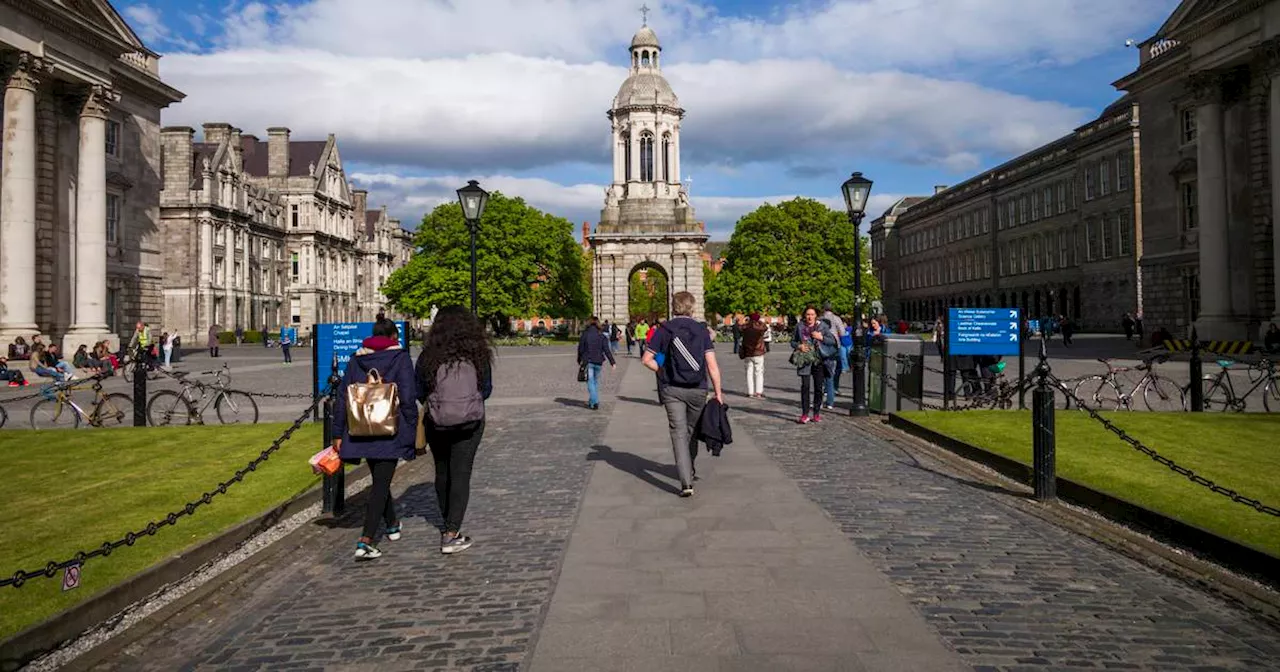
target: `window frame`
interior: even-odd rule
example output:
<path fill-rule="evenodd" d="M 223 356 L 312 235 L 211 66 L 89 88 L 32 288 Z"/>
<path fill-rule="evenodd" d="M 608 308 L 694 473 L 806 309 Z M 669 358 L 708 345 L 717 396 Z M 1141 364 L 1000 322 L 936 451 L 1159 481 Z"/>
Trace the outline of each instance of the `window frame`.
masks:
<path fill-rule="evenodd" d="M 1058 198 L 1057 205 L 1057 214 L 1064 214 L 1067 209 L 1067 185 L 1066 181 L 1058 182 L 1057 189 L 1057 194 Z"/>
<path fill-rule="evenodd" d="M 105 120 L 104 137 L 104 149 L 106 156 L 117 159 L 121 159 L 122 139 L 122 133 L 123 129 L 121 123 L 113 119 L 109 118 Z"/>
<path fill-rule="evenodd" d="M 1110 213 L 1104 213 L 1099 217 L 1100 225 L 1101 259 L 1108 260 L 1115 256 L 1115 232 L 1113 226 L 1113 219 Z"/>
<path fill-rule="evenodd" d="M 1188 105 L 1181 108 L 1179 112 L 1178 136 L 1180 146 L 1186 146 L 1197 142 L 1198 138 L 1198 123 L 1196 106 Z"/>
<path fill-rule="evenodd" d="M 1106 197 L 1111 193 L 1110 184 L 1111 186 L 1110 173 L 1110 161 L 1103 159 L 1098 162 L 1099 179 L 1098 180 L 1098 197 Z"/>
<path fill-rule="evenodd" d="M 1192 179 L 1179 182 L 1179 223 L 1183 233 L 1198 229 L 1198 180 Z"/>
<path fill-rule="evenodd" d="M 1095 196 L 1095 188 L 1096 180 L 1092 165 L 1087 165 L 1084 174 L 1084 200 L 1087 202 L 1093 200 Z"/>
<path fill-rule="evenodd" d="M 107 191 L 105 203 L 105 227 L 106 243 L 120 245 L 123 207 L 123 195 Z"/>
<path fill-rule="evenodd" d="M 1132 246 L 1133 234 L 1131 213 L 1127 209 L 1117 213 L 1117 250 L 1118 256 L 1128 256 L 1132 254 Z"/>

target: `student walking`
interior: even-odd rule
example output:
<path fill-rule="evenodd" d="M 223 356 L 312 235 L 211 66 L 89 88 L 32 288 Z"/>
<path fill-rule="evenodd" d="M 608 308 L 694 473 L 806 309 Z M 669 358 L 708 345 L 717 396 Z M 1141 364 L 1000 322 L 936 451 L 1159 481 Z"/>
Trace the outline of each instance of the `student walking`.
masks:
<path fill-rule="evenodd" d="M 747 391 L 749 397 L 758 398 L 764 398 L 764 366 L 767 349 L 766 338 L 770 328 L 762 322 L 758 312 L 752 312 L 749 317 L 747 324 L 741 328 L 741 341 L 738 351 L 738 355 L 744 362 L 746 367 Z"/>
<path fill-rule="evenodd" d="M 332 422 L 335 447 L 344 461 L 367 460 L 373 481 L 367 503 L 363 532 L 356 545 L 355 556 L 356 560 L 373 560 L 383 555 L 373 542 L 380 522 L 386 526 L 386 537 L 390 542 L 401 539 L 401 527 L 390 493 L 391 485 L 398 461 L 415 459 L 416 428 L 418 420 L 417 385 L 412 358 L 400 345 L 395 323 L 384 319 L 375 323 L 372 336 L 364 340 L 349 362 L 335 398 L 335 412 Z M 370 428 L 363 426 L 352 426 L 348 414 L 348 390 L 353 384 L 369 382 L 374 375 L 386 384 L 395 386 L 398 405 L 395 417 L 387 419 L 392 426 L 389 434 L 385 428 L 369 436 Z"/>
<path fill-rule="evenodd" d="M 607 357 L 611 367 L 616 370 L 616 362 L 612 352 L 611 342 L 605 331 L 601 330 L 597 316 L 591 316 L 588 324 L 580 336 L 577 353 L 577 359 L 579 366 L 586 365 L 588 397 L 588 408 L 592 410 L 599 410 L 599 382 L 603 364 Z"/>
<path fill-rule="evenodd" d="M 818 320 L 816 308 L 809 307 L 804 311 L 802 321 L 797 325 L 792 344 L 794 351 L 809 356 L 800 358 L 793 355 L 793 363 L 800 362 L 796 364 L 797 374 L 801 379 L 801 415 L 797 423 L 820 422 L 823 399 L 825 395 L 825 381 L 828 375 L 828 361 L 834 363 L 834 354 L 828 360 L 827 356 L 833 350 L 838 351 L 838 341 L 827 322 Z"/>
<path fill-rule="evenodd" d="M 175 334 L 164 332 L 161 339 L 161 344 L 163 355 L 164 368 L 168 369 L 171 368 L 171 363 L 174 346 L 174 340 Z"/>
<path fill-rule="evenodd" d="M 695 296 L 686 291 L 674 293 L 672 301 L 672 317 L 652 334 L 643 354 L 642 364 L 658 375 L 658 395 L 667 415 L 674 459 L 681 486 L 680 497 L 690 497 L 694 494 L 693 481 L 697 479 L 694 463 L 697 453 L 696 427 L 707 401 L 708 381 L 711 386 L 716 400 L 723 404 L 720 371 L 715 357 L 714 344 L 706 328 L 691 317 L 696 304 Z M 655 357 L 662 353 L 663 362 L 660 366 Z"/>
<path fill-rule="evenodd" d="M 292 364 L 291 349 L 296 339 L 296 328 L 287 326 L 280 329 L 280 343 L 283 356 L 283 364 Z"/>
<path fill-rule="evenodd" d="M 492 393 L 492 369 L 493 349 L 482 323 L 461 306 L 450 306 L 440 309 L 424 339 L 423 350 L 417 361 L 418 395 L 424 405 L 423 425 L 435 466 L 435 486 L 439 508 L 443 518 L 441 553 L 450 554 L 466 550 L 474 542 L 460 531 L 469 498 L 472 469 L 485 426 L 484 402 Z"/>
<path fill-rule="evenodd" d="M 834 313 L 832 303 L 828 301 L 823 306 L 824 311 L 821 317 L 821 321 L 825 321 L 837 338 L 835 351 L 826 350 L 827 354 L 823 356 L 823 360 L 831 360 L 827 368 L 829 374 L 825 379 L 825 409 L 834 409 L 840 374 L 843 369 L 840 359 L 840 345 L 839 338 L 845 332 L 846 326 L 842 319 Z"/>
<path fill-rule="evenodd" d="M 643 356 L 648 339 L 650 328 L 646 320 L 642 320 L 636 325 L 634 334 L 635 340 L 638 343 L 641 355 Z"/>

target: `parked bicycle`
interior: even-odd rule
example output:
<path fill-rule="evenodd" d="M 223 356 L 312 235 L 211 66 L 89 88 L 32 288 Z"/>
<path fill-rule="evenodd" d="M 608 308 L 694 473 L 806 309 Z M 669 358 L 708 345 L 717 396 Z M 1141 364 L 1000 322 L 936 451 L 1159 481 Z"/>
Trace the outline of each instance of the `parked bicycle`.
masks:
<path fill-rule="evenodd" d="M 1204 375 L 1203 410 L 1242 412 L 1246 410 L 1248 398 L 1260 387 L 1264 409 L 1268 412 L 1280 412 L 1280 381 L 1277 377 L 1275 363 L 1263 355 L 1257 363 L 1248 365 L 1248 374 L 1252 386 L 1242 395 L 1237 395 L 1230 375 L 1231 367 L 1238 362 L 1229 358 L 1218 359 L 1216 363 L 1221 368 L 1217 373 Z"/>
<path fill-rule="evenodd" d="M 1158 373 L 1156 366 L 1168 361 L 1168 355 L 1158 354 L 1143 359 L 1142 363 L 1134 367 L 1116 367 L 1110 358 L 1097 359 L 1108 369 L 1105 374 L 1089 376 L 1080 380 L 1074 388 L 1074 398 L 1083 401 L 1092 401 L 1096 410 L 1133 410 L 1134 398 L 1141 396 L 1146 407 L 1152 411 L 1182 411 L 1185 407 L 1186 389 Z M 1134 370 L 1145 372 L 1131 391 L 1126 393 L 1117 374 Z"/>
<path fill-rule="evenodd" d="M 30 411 L 30 425 L 34 429 L 78 428 L 83 420 L 93 427 L 131 426 L 133 422 L 133 401 L 129 395 L 121 393 L 103 393 L 100 375 L 82 380 L 49 384 L 43 391 L 46 397 L 35 404 Z M 83 407 L 73 399 L 72 392 L 84 388 L 86 384 L 95 394 L 94 403 Z"/>
<path fill-rule="evenodd" d="M 163 390 L 157 392 L 148 400 L 146 410 L 149 424 L 153 426 L 165 426 L 173 424 L 204 424 L 203 413 L 212 405 L 221 424 L 257 424 L 259 411 L 255 400 L 247 393 L 228 389 L 230 382 L 230 369 L 225 363 L 221 369 L 201 372 L 195 375 L 213 375 L 216 379 L 211 383 L 188 379 L 190 372 L 173 372 L 169 374 L 181 385 L 181 391 Z"/>
<path fill-rule="evenodd" d="M 1013 400 L 1017 393 L 1017 386 L 1007 380 L 1004 373 L 1005 365 L 1003 361 L 998 364 L 986 367 L 991 377 L 984 378 L 979 374 L 977 378 L 966 376 L 962 378 L 960 393 L 965 402 L 975 408 L 983 408 L 1005 410 L 1012 408 Z"/>

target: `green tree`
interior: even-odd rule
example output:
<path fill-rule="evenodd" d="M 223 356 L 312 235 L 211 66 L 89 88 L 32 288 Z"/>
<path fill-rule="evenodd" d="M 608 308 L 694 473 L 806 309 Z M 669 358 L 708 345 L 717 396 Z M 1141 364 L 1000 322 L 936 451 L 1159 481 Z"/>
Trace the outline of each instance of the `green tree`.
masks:
<path fill-rule="evenodd" d="M 796 315 L 807 305 L 819 305 L 829 300 L 838 314 L 847 315 L 854 313 L 854 230 L 846 215 L 809 198 L 796 198 L 776 205 L 766 204 L 740 218 L 725 250 L 723 267 L 707 290 L 708 307 L 720 314 L 745 313 L 757 310 L 780 315 Z M 869 240 L 862 239 L 862 303 L 865 313 L 880 296 L 880 288 L 871 270 Z"/>
<path fill-rule="evenodd" d="M 644 319 L 652 323 L 658 318 L 667 318 L 668 298 L 668 283 L 665 275 L 651 268 L 646 271 L 638 271 L 632 274 L 629 284 L 628 305 L 630 315 Z"/>
<path fill-rule="evenodd" d="M 546 214 L 518 199 L 493 192 L 480 222 L 477 237 L 478 310 L 481 317 L 490 321 L 497 332 L 505 331 L 510 316 L 544 314 L 552 317 L 583 318 L 590 314 L 591 304 L 585 260 L 569 220 Z M 420 317 L 428 315 L 432 306 L 470 305 L 470 236 L 458 202 L 439 205 L 424 217 L 415 236 L 415 253 L 407 265 L 393 272 L 382 288 L 391 306 L 403 312 Z"/>

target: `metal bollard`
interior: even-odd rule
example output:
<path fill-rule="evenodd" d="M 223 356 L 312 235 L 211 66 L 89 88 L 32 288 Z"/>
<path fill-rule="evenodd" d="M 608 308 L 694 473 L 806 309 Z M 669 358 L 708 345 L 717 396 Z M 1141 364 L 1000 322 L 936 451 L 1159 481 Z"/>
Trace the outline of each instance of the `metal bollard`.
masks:
<path fill-rule="evenodd" d="M 1191 337 L 1191 353 L 1189 369 L 1190 381 L 1190 411 L 1195 412 L 1203 412 L 1203 385 L 1202 362 L 1200 352 L 1200 344 L 1195 326 L 1193 327 Z"/>
<path fill-rule="evenodd" d="M 147 393 L 147 367 L 143 348 L 139 347 L 134 353 L 133 388 L 133 427 L 147 427 L 146 409 Z"/>
<path fill-rule="evenodd" d="M 324 476 L 322 490 L 323 496 L 322 513 L 330 513 L 334 516 L 341 516 L 345 509 L 345 464 L 335 474 Z M 336 372 L 336 360 L 335 367 L 328 380 L 328 388 L 332 393 L 325 400 L 323 404 L 323 442 L 325 447 L 332 445 L 334 438 L 332 431 L 332 417 L 334 401 L 333 394 L 336 394 L 337 384 L 341 381 Z"/>
<path fill-rule="evenodd" d="M 1055 415 L 1054 392 L 1047 382 L 1050 371 L 1048 363 L 1045 343 L 1042 339 L 1041 344 L 1040 361 L 1036 370 L 1038 381 L 1032 397 L 1033 453 L 1033 481 L 1035 499 L 1042 502 L 1056 500 L 1056 472 Z"/>

